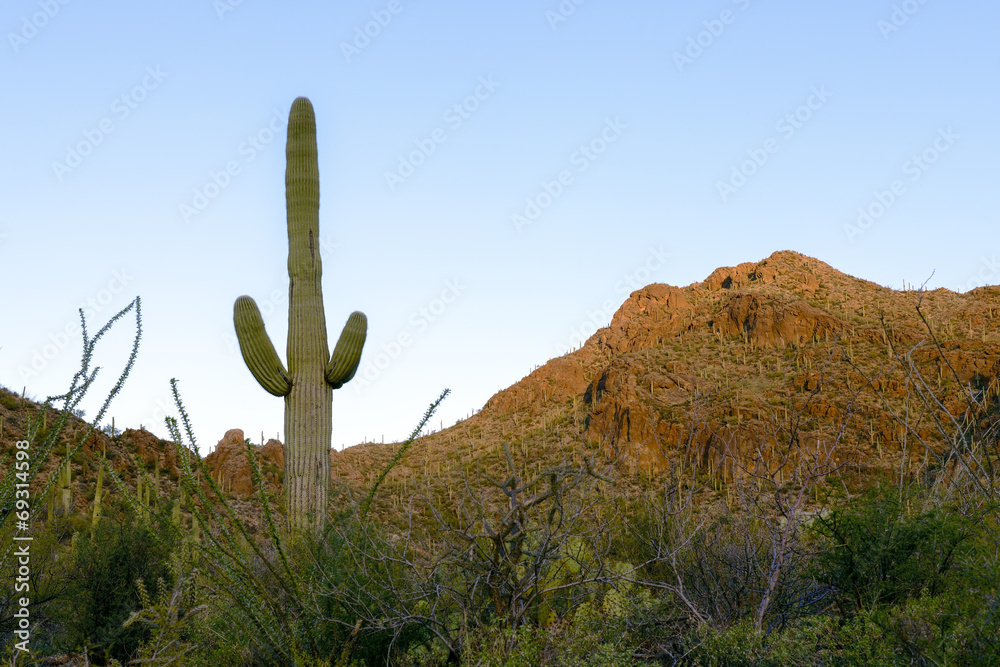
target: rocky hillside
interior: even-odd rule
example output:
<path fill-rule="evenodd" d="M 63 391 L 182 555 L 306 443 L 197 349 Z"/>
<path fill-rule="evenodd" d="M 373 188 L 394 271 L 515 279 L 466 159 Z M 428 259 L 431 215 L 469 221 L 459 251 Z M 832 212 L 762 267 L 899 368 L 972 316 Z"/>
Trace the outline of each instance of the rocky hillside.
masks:
<path fill-rule="evenodd" d="M 71 414 L 63 428 L 58 446 L 39 471 L 32 485 L 32 498 L 38 498 L 42 489 L 46 488 L 56 468 L 67 452 L 83 439 L 83 443 L 71 457 L 68 487 L 62 479 L 55 481 L 55 491 L 49 494 L 49 506 L 39 508 L 38 518 L 45 520 L 67 514 L 74 517 L 92 516 L 101 458 L 106 457 L 121 479 L 134 491 L 143 491 L 147 506 L 169 509 L 179 497 L 179 462 L 175 443 L 162 439 L 143 429 L 126 429 L 113 437 L 107 433 L 95 430 L 88 435 L 90 424 Z M 43 405 L 0 387 L 0 470 L 7 472 L 14 455 L 16 441 L 26 439 L 31 423 L 42 426 L 29 441 L 35 446 L 44 441 L 49 433 L 56 429 L 59 413 L 50 407 L 43 413 Z M 235 429 L 228 431 L 205 460 L 213 477 L 234 500 L 248 499 L 252 493 L 251 476 L 243 432 Z M 272 440 L 262 447 L 258 445 L 251 447 L 258 457 L 265 482 L 272 493 L 280 491 L 283 461 L 283 448 L 280 442 Z M 104 499 L 117 494 L 111 479 L 103 478 Z M 249 505 L 242 505 L 246 515 L 256 520 L 256 514 Z M 187 525 L 191 522 L 186 506 L 182 505 L 181 510 Z"/>
<path fill-rule="evenodd" d="M 100 458 L 106 456 L 123 479 L 134 487 L 138 479 L 142 478 L 164 497 L 172 497 L 176 494 L 178 474 L 178 461 L 174 444 L 160 439 L 148 431 L 128 429 L 114 437 L 96 430 L 84 439 L 82 445 L 70 460 L 69 492 L 66 496 L 69 511 L 74 514 L 90 511 L 94 498 Z M 4 461 L 2 468 L 5 473 L 13 456 L 16 441 L 26 439 L 30 423 L 41 421 L 41 427 L 30 440 L 32 447 L 45 440 L 48 434 L 57 427 L 59 413 L 50 407 L 43 413 L 43 405 L 0 387 L 0 456 Z M 64 426 L 58 446 L 38 472 L 33 485 L 35 497 L 47 485 L 54 470 L 65 455 L 67 445 L 73 448 L 90 429 L 90 425 L 82 419 L 71 415 Z M 50 496 L 58 513 L 64 511 L 62 493 L 58 492 Z M 111 487 L 111 480 L 104 480 L 104 489 Z"/>
<path fill-rule="evenodd" d="M 660 474 L 680 459 L 697 459 L 712 468 L 730 454 L 768 442 L 796 421 L 801 440 L 816 444 L 842 437 L 838 456 L 860 470 L 927 464 L 928 449 L 913 444 L 920 438 L 934 447 L 941 446 L 934 419 L 962 418 L 968 404 L 959 399 L 963 388 L 995 406 L 1000 368 L 1000 287 L 983 287 L 961 295 L 944 289 L 924 293 L 893 290 L 840 272 L 820 261 L 791 251 L 779 251 L 760 261 L 717 269 L 703 281 L 682 287 L 654 283 L 632 293 L 605 328 L 598 330 L 580 349 L 545 364 L 517 383 L 497 393 L 471 418 L 417 441 L 387 482 L 399 492 L 423 484 L 445 488 L 476 471 L 502 472 L 502 443 L 509 444 L 519 467 L 526 471 L 587 455 L 615 463 L 623 474 Z M 103 451 L 116 458 L 126 479 L 162 471 L 162 485 L 176 485 L 176 456 L 172 444 L 143 431 L 130 431 L 115 439 L 96 433 L 74 461 L 74 480 L 83 486 L 93 481 L 93 458 Z M 395 444 L 362 444 L 331 455 L 333 479 L 354 492 L 368 487 L 398 448 Z M 207 461 L 213 477 L 236 497 L 248 497 L 252 489 L 242 430 L 228 431 Z M 0 451 L 8 451 L 38 406 L 2 391 Z M 255 450 L 272 491 L 280 487 L 283 455 L 282 443 L 273 440 Z M 82 486 L 73 496 L 81 510 L 93 493 Z M 917 391 L 920 380 L 943 401 L 938 405 Z M 79 432 L 87 426 L 74 418 L 67 432 Z M 931 339 L 928 325 L 940 341 L 943 357 Z M 994 419 L 988 407 L 977 418 Z M 901 427 L 898 417 L 906 415 L 909 427 Z M 915 310 L 919 300 L 926 324 Z"/>
<path fill-rule="evenodd" d="M 990 400 L 996 397 L 1000 372 L 1000 287 L 983 287 L 961 295 L 944 289 L 922 293 L 893 290 L 840 272 L 818 260 L 790 251 L 779 251 L 760 261 L 718 268 L 702 282 L 680 287 L 654 283 L 632 293 L 606 327 L 596 332 L 580 349 L 545 364 L 517 383 L 493 396 L 478 414 L 457 425 L 421 439 L 398 474 L 398 484 L 427 477 L 444 479 L 471 470 L 500 466 L 499 443 L 509 441 L 528 466 L 597 451 L 618 463 L 623 471 L 655 473 L 666 469 L 681 455 L 717 464 L 723 454 L 760 443 L 799 415 L 802 439 L 829 443 L 843 427 L 841 452 L 860 469 L 900 464 L 904 449 L 915 467 L 927 458 L 927 450 L 913 445 L 918 435 L 930 443 L 939 439 L 933 419 L 946 417 L 944 410 L 926 408 L 914 388 L 918 377 L 904 367 L 908 357 L 953 416 L 961 417 L 967 404 L 958 398 L 963 386 Z M 346 450 L 337 456 L 334 474 L 361 483 L 386 462 L 395 447 L 367 443 Z M 941 357 L 916 309 L 919 300 L 928 324 L 943 345 Z M 902 428 L 894 415 L 908 414 L 910 429 Z"/>

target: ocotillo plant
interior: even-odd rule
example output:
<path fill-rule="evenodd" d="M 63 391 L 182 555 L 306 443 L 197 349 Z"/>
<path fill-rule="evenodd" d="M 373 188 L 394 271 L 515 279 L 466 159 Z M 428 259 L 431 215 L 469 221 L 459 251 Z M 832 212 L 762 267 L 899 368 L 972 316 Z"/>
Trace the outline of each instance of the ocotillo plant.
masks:
<path fill-rule="evenodd" d="M 243 357 L 252 374 L 267 392 L 285 398 L 285 461 L 284 487 L 289 526 L 300 530 L 312 526 L 321 530 L 325 520 L 330 471 L 329 456 L 332 432 L 332 392 L 350 380 L 357 370 L 367 331 L 365 314 L 356 311 L 350 315 L 331 356 L 329 352 L 321 284 L 322 264 L 319 249 L 319 186 L 315 118 L 313 108 L 308 98 L 300 97 L 293 102 L 288 123 L 286 153 L 286 204 L 289 247 L 289 316 L 286 370 L 267 335 L 256 303 L 248 296 L 240 296 L 234 304 L 234 323 Z"/>

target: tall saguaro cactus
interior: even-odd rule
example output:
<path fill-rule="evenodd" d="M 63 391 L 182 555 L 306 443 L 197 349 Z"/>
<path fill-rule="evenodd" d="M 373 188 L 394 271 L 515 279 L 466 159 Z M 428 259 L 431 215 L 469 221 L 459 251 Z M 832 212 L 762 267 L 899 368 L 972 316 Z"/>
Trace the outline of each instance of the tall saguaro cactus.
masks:
<path fill-rule="evenodd" d="M 267 392 L 285 399 L 285 456 L 284 487 L 289 526 L 296 529 L 322 528 L 325 520 L 330 472 L 329 456 L 332 432 L 332 392 L 350 380 L 357 370 L 367 331 L 367 320 L 363 313 L 356 311 L 350 315 L 331 356 L 329 352 L 321 284 L 322 264 L 319 249 L 319 185 L 314 107 L 306 97 L 299 97 L 292 103 L 287 132 L 286 161 L 286 204 L 289 247 L 289 320 L 287 344 L 287 371 L 279 358 L 265 330 L 259 309 L 252 298 L 241 295 L 234 304 L 234 323 L 243 358 L 253 375 Z"/>

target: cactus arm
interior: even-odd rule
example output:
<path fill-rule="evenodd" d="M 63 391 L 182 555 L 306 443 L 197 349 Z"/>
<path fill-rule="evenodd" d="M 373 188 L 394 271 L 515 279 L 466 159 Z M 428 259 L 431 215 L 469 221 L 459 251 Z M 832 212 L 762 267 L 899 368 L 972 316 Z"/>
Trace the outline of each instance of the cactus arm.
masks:
<path fill-rule="evenodd" d="M 367 319 L 363 312 L 355 311 L 349 317 L 342 331 L 330 360 L 325 370 L 325 379 L 334 389 L 338 389 L 353 378 L 359 365 L 360 360 L 367 333 Z"/>
<path fill-rule="evenodd" d="M 267 334 L 258 308 L 253 299 L 247 296 L 240 296 L 234 304 L 234 324 L 242 355 L 247 366 L 262 387 L 271 394 L 277 396 L 286 396 L 290 391 L 292 383 Z"/>

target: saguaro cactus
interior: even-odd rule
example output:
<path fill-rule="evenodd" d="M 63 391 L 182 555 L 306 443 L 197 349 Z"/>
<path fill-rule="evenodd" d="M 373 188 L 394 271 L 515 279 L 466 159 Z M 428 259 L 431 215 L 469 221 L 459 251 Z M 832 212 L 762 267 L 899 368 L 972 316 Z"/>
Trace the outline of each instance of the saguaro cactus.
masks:
<path fill-rule="evenodd" d="M 103 462 L 98 469 L 97 481 L 93 506 L 92 523 L 92 531 L 97 525 L 100 519 L 102 511 L 103 482 L 104 474 L 104 467 Z"/>
<path fill-rule="evenodd" d="M 63 514 L 67 516 L 71 515 L 73 509 L 72 490 L 72 461 L 70 457 L 71 451 L 71 445 L 67 441 L 66 448 L 66 453 L 67 459 L 65 467 L 60 475 L 59 487 L 61 492 L 61 498 L 63 510 Z"/>
<path fill-rule="evenodd" d="M 321 284 L 322 264 L 319 249 L 319 186 L 315 118 L 312 105 L 307 98 L 299 97 L 292 103 L 287 132 L 286 159 L 286 202 L 289 248 L 289 317 L 286 370 L 266 333 L 257 304 L 248 296 L 240 296 L 234 304 L 234 323 L 243 357 L 252 374 L 267 392 L 285 399 L 285 454 L 284 487 L 289 526 L 297 529 L 322 528 L 325 520 L 330 471 L 329 458 L 332 430 L 332 392 L 350 380 L 357 370 L 367 331 L 365 314 L 356 311 L 350 315 L 331 356 L 329 352 Z"/>

